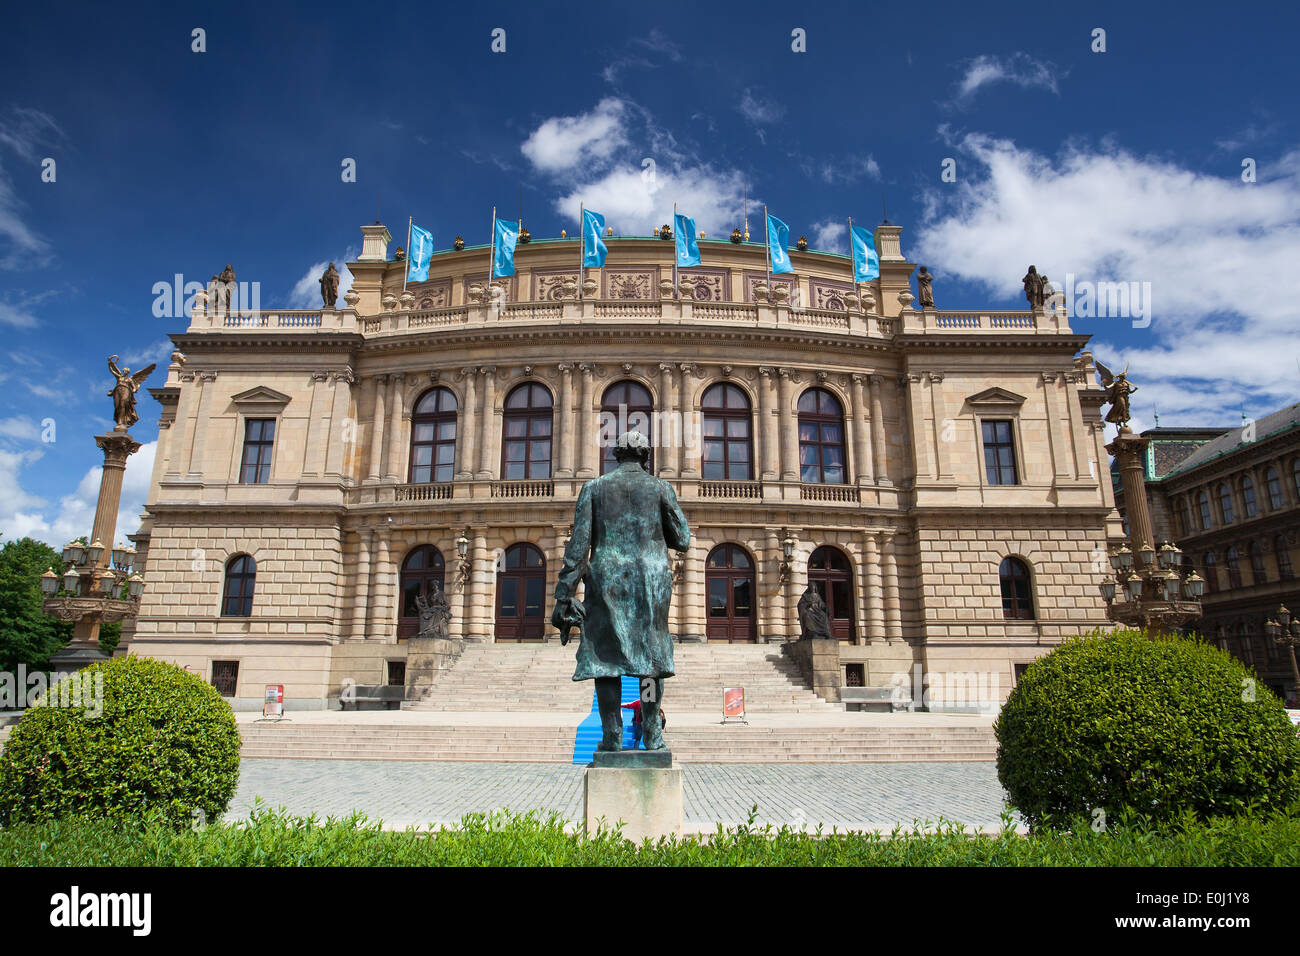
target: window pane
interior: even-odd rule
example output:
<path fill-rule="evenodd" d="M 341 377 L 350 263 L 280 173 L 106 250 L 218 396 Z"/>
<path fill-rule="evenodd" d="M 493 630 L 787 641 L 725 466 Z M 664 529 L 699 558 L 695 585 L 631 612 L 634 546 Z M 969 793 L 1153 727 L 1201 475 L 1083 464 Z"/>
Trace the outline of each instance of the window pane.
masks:
<path fill-rule="evenodd" d="M 722 437 L 724 433 L 724 422 L 725 420 L 717 417 L 705 416 L 703 419 L 703 437 Z"/>
<path fill-rule="evenodd" d="M 730 442 L 727 448 L 729 461 L 734 462 L 744 462 L 749 460 L 749 447 L 746 443 L 736 442 Z"/>
<path fill-rule="evenodd" d="M 843 468 L 827 466 L 824 470 L 824 483 L 839 484 L 844 484 L 844 473 Z"/>
<path fill-rule="evenodd" d="M 805 423 L 801 422 L 799 426 L 799 438 L 801 442 L 816 442 L 818 435 L 818 426 L 813 423 Z"/>
<path fill-rule="evenodd" d="M 452 421 L 440 422 L 437 426 L 437 436 L 439 440 L 449 441 L 455 439 L 456 433 L 456 424 L 454 420 Z"/>
<path fill-rule="evenodd" d="M 437 447 L 437 462 L 440 464 L 450 464 L 454 463 L 454 457 L 455 449 L 453 444 L 442 444 Z"/>
<path fill-rule="evenodd" d="M 722 578 L 713 578 L 708 581 L 709 601 L 709 612 L 711 617 L 727 617 L 727 599 L 726 595 L 727 581 Z"/>
<path fill-rule="evenodd" d="M 747 579 L 734 579 L 733 584 L 733 617 L 750 617 L 752 608 L 751 603 L 752 581 Z"/>
<path fill-rule="evenodd" d="M 728 465 L 728 476 L 731 480 L 742 481 L 751 480 L 750 463 L 733 462 Z"/>
<path fill-rule="evenodd" d="M 513 463 L 523 461 L 526 455 L 527 443 L 520 441 L 507 442 L 506 449 L 506 454 L 507 462 Z"/>
<path fill-rule="evenodd" d="M 746 419 L 729 419 L 726 424 L 728 438 L 747 438 L 749 434 L 749 421 Z"/>
<path fill-rule="evenodd" d="M 528 420 L 523 418 L 507 418 L 505 422 L 505 437 L 511 438 L 526 437 L 528 425 Z"/>
<path fill-rule="evenodd" d="M 453 480 L 454 474 L 454 464 L 439 464 L 436 469 L 436 475 L 434 480 L 438 482 L 449 482 Z"/>
<path fill-rule="evenodd" d="M 722 480 L 726 478 L 725 465 L 720 461 L 704 461 L 702 469 L 702 477 L 707 480 Z"/>
<path fill-rule="evenodd" d="M 821 426 L 821 441 L 828 443 L 840 443 L 842 440 L 842 433 L 839 425 L 825 424 Z"/>
<path fill-rule="evenodd" d="M 518 579 L 509 577 L 499 577 L 501 592 L 501 616 L 518 616 L 517 597 Z"/>
<path fill-rule="evenodd" d="M 541 608 L 544 583 L 543 579 L 539 577 L 532 577 L 525 580 L 525 616 L 539 616 L 542 612 Z"/>
<path fill-rule="evenodd" d="M 801 483 L 820 483 L 821 474 L 820 469 L 817 465 L 806 465 L 801 468 Z"/>

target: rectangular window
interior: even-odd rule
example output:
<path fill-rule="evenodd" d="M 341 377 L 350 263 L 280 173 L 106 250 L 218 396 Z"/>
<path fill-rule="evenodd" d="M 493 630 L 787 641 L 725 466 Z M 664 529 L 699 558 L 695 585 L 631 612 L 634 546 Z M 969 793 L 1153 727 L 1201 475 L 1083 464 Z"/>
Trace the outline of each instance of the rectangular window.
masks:
<path fill-rule="evenodd" d="M 247 484 L 260 484 L 269 482 L 270 469 L 275 427 L 275 419 L 247 419 L 241 464 L 240 483 Z"/>
<path fill-rule="evenodd" d="M 406 679 L 406 662 L 398 660 L 391 660 L 387 662 L 387 686 L 404 686 Z"/>
<path fill-rule="evenodd" d="M 1012 422 L 1008 420 L 982 421 L 982 432 L 987 483 L 991 485 L 1018 485 L 1012 429 Z"/>
<path fill-rule="evenodd" d="M 223 697 L 232 697 L 236 696 L 239 663 L 235 661 L 213 661 L 211 683 Z"/>

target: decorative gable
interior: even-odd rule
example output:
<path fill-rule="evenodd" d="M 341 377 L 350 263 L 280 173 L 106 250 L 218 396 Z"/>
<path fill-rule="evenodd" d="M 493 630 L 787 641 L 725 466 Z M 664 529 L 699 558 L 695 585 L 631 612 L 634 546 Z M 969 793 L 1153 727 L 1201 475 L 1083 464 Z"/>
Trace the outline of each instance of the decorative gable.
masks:
<path fill-rule="evenodd" d="M 982 413 L 995 413 L 999 411 L 1014 412 L 1027 400 L 1025 396 L 1020 395 L 1000 387 L 993 387 L 967 397 L 966 402 L 972 409 Z"/>
<path fill-rule="evenodd" d="M 290 396 L 265 386 L 256 386 L 231 396 L 231 400 L 241 413 L 248 416 L 271 415 L 279 415 L 291 400 Z"/>

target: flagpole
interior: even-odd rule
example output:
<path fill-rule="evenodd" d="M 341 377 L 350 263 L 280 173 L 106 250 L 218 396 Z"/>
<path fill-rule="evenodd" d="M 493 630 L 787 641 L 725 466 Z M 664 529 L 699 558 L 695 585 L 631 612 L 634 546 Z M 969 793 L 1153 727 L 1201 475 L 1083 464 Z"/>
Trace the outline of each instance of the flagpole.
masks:
<path fill-rule="evenodd" d="M 489 265 L 487 288 L 490 297 L 495 261 L 495 235 L 496 209 L 493 205 L 491 237 Z"/>
<path fill-rule="evenodd" d="M 411 227 L 413 220 L 413 216 L 408 216 L 408 240 L 406 246 L 406 267 L 404 271 L 403 291 L 405 293 L 410 269 L 409 270 L 411 248 L 410 250 Z"/>
<path fill-rule="evenodd" d="M 579 254 L 578 297 L 580 301 L 583 297 L 583 285 L 585 278 L 585 205 L 580 201 L 579 232 Z"/>
<path fill-rule="evenodd" d="M 675 201 L 674 206 L 674 216 L 672 222 L 672 235 L 674 240 L 673 255 L 673 286 L 674 298 L 678 298 L 678 256 L 676 250 L 679 237 L 677 235 L 679 227 L 677 220 L 677 204 Z"/>
<path fill-rule="evenodd" d="M 851 284 L 856 291 L 857 286 L 856 277 L 856 262 L 855 253 L 852 230 L 852 221 L 851 216 L 847 219 L 848 225 L 848 235 L 850 246 L 850 258 Z"/>
<path fill-rule="evenodd" d="M 770 252 L 770 237 L 769 232 L 767 207 L 765 203 L 763 207 L 764 211 L 765 241 L 766 256 L 767 284 L 770 292 L 771 269 Z"/>

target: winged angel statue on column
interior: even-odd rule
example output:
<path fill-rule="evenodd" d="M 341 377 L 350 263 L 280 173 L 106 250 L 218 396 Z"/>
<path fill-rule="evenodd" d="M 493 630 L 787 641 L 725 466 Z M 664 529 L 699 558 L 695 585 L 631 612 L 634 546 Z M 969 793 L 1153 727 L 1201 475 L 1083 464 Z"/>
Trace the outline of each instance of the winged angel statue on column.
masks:
<path fill-rule="evenodd" d="M 1139 388 L 1127 380 L 1128 365 L 1126 364 L 1125 370 L 1117 375 L 1113 374 L 1103 363 L 1097 360 L 1096 365 L 1099 372 L 1102 386 L 1107 390 L 1106 399 L 1112 406 L 1105 416 L 1105 421 L 1115 424 L 1122 430 L 1126 430 L 1131 417 L 1129 396 Z"/>
<path fill-rule="evenodd" d="M 108 360 L 108 367 L 116 379 L 116 384 L 108 394 L 114 401 L 114 409 L 115 431 L 125 431 L 139 420 L 135 404 L 136 393 L 147 377 L 157 367 L 155 362 L 132 375 L 129 368 L 119 368 L 116 363 L 118 359 L 118 355 L 111 355 Z"/>

